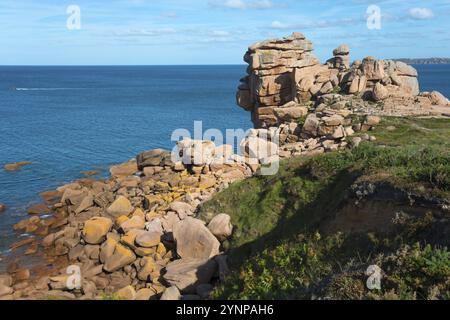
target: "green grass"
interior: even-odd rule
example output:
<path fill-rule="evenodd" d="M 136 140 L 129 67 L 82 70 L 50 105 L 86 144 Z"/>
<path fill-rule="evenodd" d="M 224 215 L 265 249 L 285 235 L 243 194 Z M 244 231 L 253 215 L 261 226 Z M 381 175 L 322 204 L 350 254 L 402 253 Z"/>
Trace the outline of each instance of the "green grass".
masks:
<path fill-rule="evenodd" d="M 411 219 L 393 235 L 371 234 L 338 234 L 322 236 L 317 232 L 323 222 L 338 211 L 348 200 L 351 187 L 357 181 L 366 181 L 389 184 L 428 197 L 450 198 L 450 121 L 438 119 L 416 119 L 386 118 L 376 130 L 370 133 L 377 137 L 377 143 L 363 143 L 356 149 L 332 153 L 309 159 L 297 158 L 282 162 L 278 175 L 267 177 L 255 177 L 235 184 L 217 195 L 202 207 L 200 217 L 208 221 L 216 214 L 223 212 L 230 214 L 235 230 L 233 236 L 224 246 L 229 249 L 231 266 L 234 270 L 232 278 L 216 290 L 216 298 L 288 298 L 309 299 L 315 295 L 323 298 L 329 296 L 341 299 L 359 299 L 368 298 L 379 299 L 426 298 L 433 294 L 441 298 L 448 296 L 449 267 L 445 249 L 436 247 L 424 247 L 423 232 L 439 224 L 437 219 L 426 220 L 422 217 Z M 364 268 L 380 254 L 378 263 L 384 267 L 389 267 L 386 257 L 408 249 L 407 244 L 413 245 L 419 243 L 411 255 L 427 257 L 428 269 L 424 268 L 423 262 L 415 264 L 404 274 L 401 269 L 394 269 L 387 278 L 385 287 L 382 292 L 368 292 L 364 283 Z M 430 272 L 430 268 L 438 270 L 445 280 Z"/>

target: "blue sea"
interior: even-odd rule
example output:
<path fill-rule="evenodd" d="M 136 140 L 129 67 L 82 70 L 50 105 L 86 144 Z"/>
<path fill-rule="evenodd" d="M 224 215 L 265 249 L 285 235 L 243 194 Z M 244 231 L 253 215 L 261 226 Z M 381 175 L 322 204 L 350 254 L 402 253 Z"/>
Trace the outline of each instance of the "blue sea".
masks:
<path fill-rule="evenodd" d="M 11 225 L 27 216 L 26 207 L 41 201 L 38 194 L 82 177 L 81 171 L 96 170 L 101 172 L 100 176 L 106 176 L 110 165 L 126 161 L 140 152 L 155 148 L 172 149 L 171 133 L 178 128 L 185 128 L 192 131 L 194 120 L 203 120 L 203 129 L 216 128 L 223 130 L 237 128 L 247 129 L 251 127 L 250 114 L 235 106 L 235 94 L 239 80 L 245 73 L 246 66 L 145 66 L 89 67 L 0 67 L 0 202 L 7 204 L 8 210 L 0 214 L 0 255 L 5 252 L 10 244 L 19 236 L 12 231 Z M 450 65 L 417 65 L 422 91 L 438 90 L 450 98 Z M 33 163 L 16 172 L 6 172 L 2 170 L 3 164 L 25 160 Z"/>
<path fill-rule="evenodd" d="M 85 170 L 97 170 L 106 177 L 110 165 L 124 162 L 143 151 L 156 148 L 171 149 L 174 145 L 170 138 L 174 129 L 183 128 L 193 132 L 193 121 L 202 120 L 203 129 L 216 128 L 221 130 L 238 128 L 247 129 L 252 127 L 249 114 L 235 105 L 235 95 L 239 80 L 245 73 L 245 66 L 145 66 L 91 67 L 0 67 L 0 202 L 7 205 L 8 210 L 0 214 L 0 255 L 17 237 L 11 229 L 11 225 L 27 216 L 26 207 L 42 201 L 37 194 L 85 176 L 80 173 Z M 4 172 L 3 164 L 25 160 L 33 163 L 16 172 Z"/>

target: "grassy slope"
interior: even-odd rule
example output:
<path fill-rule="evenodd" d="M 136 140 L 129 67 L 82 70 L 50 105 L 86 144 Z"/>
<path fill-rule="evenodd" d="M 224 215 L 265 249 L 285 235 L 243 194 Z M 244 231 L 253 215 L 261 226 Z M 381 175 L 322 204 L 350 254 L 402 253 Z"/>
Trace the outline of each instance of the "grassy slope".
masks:
<path fill-rule="evenodd" d="M 359 148 L 349 151 L 332 153 L 311 159 L 291 159 L 282 163 L 280 171 L 277 175 L 269 177 L 255 177 L 236 184 L 216 196 L 202 208 L 201 217 L 207 220 L 217 213 L 224 212 L 230 214 L 236 230 L 229 242 L 225 244 L 230 250 L 231 265 L 235 271 L 228 281 L 216 290 L 216 298 L 294 298 L 309 299 L 313 297 L 346 299 L 353 298 L 449 298 L 450 268 L 447 250 L 434 247 L 425 247 L 421 237 L 423 230 L 439 222 L 431 216 L 425 216 L 405 222 L 395 235 L 361 234 L 333 234 L 324 236 L 319 233 L 321 222 L 339 209 L 348 197 L 352 184 L 362 179 L 384 181 L 422 195 L 450 199 L 450 120 L 386 118 L 373 134 L 377 137 L 377 143 L 363 143 Z M 377 263 L 386 273 L 382 291 L 368 291 L 365 287 L 364 271 L 370 263 Z"/>

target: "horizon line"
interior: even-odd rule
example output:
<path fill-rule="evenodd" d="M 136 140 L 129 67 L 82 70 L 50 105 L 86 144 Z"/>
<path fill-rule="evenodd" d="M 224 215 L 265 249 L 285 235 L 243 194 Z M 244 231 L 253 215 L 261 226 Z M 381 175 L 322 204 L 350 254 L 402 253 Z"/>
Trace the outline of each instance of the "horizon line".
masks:
<path fill-rule="evenodd" d="M 4 64 L 0 64 L 0 67 L 147 67 L 145 66 L 154 67 L 183 66 L 243 66 L 248 65 L 245 63 L 215 63 L 211 64 Z M 439 57 L 417 58 L 407 58 L 401 57 L 399 58 L 393 58 L 381 59 L 384 60 L 430 60 L 435 59 L 450 60 L 450 57 Z"/>

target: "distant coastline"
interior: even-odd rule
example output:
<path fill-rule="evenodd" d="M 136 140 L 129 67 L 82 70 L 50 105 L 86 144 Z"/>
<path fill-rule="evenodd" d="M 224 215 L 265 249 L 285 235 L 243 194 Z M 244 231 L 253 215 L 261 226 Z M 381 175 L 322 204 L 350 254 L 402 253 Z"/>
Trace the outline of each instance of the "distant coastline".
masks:
<path fill-rule="evenodd" d="M 450 64 L 450 58 L 417 58 L 413 59 L 405 58 L 402 58 L 398 59 L 392 59 L 396 61 L 401 61 L 406 63 L 409 64 Z"/>

